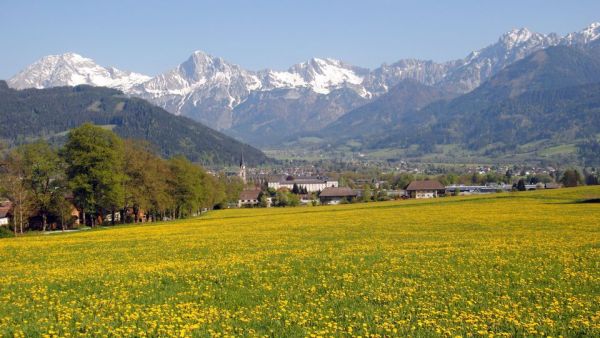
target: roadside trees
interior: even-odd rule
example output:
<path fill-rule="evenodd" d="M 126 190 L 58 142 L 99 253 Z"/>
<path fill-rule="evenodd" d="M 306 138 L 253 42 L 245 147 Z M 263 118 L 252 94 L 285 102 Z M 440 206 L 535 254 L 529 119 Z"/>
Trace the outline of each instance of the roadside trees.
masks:
<path fill-rule="evenodd" d="M 73 192 L 75 205 L 82 211 L 83 224 L 87 224 L 86 214 L 91 214 L 90 223 L 94 227 L 97 221 L 102 219 L 104 213 L 121 207 L 124 203 L 124 191 L 123 187 L 124 177 L 123 159 L 124 155 L 123 141 L 111 131 L 86 123 L 74 129 L 69 133 L 67 141 L 61 153 L 67 165 L 66 172 L 70 187 Z"/>

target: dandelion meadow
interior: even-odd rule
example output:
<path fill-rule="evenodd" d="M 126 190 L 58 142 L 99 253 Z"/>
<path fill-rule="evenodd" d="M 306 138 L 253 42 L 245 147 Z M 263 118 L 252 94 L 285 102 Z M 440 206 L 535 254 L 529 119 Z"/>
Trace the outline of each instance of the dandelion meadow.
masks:
<path fill-rule="evenodd" d="M 582 200 L 600 197 L 597 186 L 572 189 L 417 201 L 402 201 L 321 207 L 214 211 L 196 219 L 160 224 L 116 227 L 62 234 L 0 239 L 0 335 L 5 336 L 402 336 L 600 336 L 600 203 L 581 203 Z"/>

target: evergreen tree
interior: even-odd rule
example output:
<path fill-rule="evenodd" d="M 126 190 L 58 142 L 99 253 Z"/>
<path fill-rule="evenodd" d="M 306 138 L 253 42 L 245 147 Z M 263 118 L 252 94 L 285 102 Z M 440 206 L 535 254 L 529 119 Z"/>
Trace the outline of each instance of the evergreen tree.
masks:
<path fill-rule="evenodd" d="M 582 181 L 580 173 L 575 169 L 567 169 L 563 174 L 560 181 L 565 187 L 575 187 L 579 185 Z"/>
<path fill-rule="evenodd" d="M 585 178 L 585 184 L 588 185 L 598 185 L 599 183 L 599 179 L 597 175 L 593 173 L 588 173 Z"/>
<path fill-rule="evenodd" d="M 526 187 L 525 180 L 521 178 L 521 179 L 518 180 L 517 187 L 516 187 L 518 191 L 526 191 Z"/>
<path fill-rule="evenodd" d="M 505 174 L 505 178 L 507 183 L 510 183 L 512 181 L 513 171 L 510 169 L 508 169 Z"/>

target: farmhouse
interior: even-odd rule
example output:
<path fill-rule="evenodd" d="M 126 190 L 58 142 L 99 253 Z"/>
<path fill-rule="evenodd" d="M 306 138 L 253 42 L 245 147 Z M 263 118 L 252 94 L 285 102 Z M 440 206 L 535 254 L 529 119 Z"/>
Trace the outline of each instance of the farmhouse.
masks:
<path fill-rule="evenodd" d="M 350 201 L 357 197 L 357 192 L 349 188 L 341 187 L 326 187 L 319 195 L 319 197 L 321 204 L 329 204 L 333 205 L 341 203 L 344 200 Z"/>
<path fill-rule="evenodd" d="M 258 205 L 260 201 L 259 200 L 259 196 L 261 192 L 261 189 L 256 188 L 254 189 L 247 189 L 242 191 L 238 200 L 238 207 L 250 206 L 250 207 Z"/>
<path fill-rule="evenodd" d="M 309 193 L 314 192 L 322 191 L 326 188 L 331 187 L 338 187 L 338 180 L 330 180 L 325 177 L 305 177 L 281 176 L 283 177 L 268 178 L 268 187 L 277 190 L 281 188 L 286 188 L 292 190 L 294 185 L 305 190 Z"/>
<path fill-rule="evenodd" d="M 406 191 L 409 197 L 418 199 L 423 198 L 434 198 L 445 195 L 445 187 L 440 182 L 432 180 L 427 180 L 425 181 L 413 181 L 407 186 Z"/>
<path fill-rule="evenodd" d="M 3 201 L 5 202 L 0 202 L 0 226 L 7 226 L 9 223 L 11 214 L 10 214 L 12 207 L 12 203 L 9 201 Z"/>

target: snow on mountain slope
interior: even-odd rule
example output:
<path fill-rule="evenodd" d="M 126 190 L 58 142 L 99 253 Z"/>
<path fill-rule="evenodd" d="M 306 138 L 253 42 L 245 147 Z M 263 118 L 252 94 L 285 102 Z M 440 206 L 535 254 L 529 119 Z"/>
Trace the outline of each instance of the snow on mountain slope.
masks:
<path fill-rule="evenodd" d="M 581 31 L 577 32 L 571 33 L 564 37 L 562 43 L 568 45 L 584 45 L 595 41 L 600 38 L 600 22 L 595 22 L 590 25 Z"/>
<path fill-rule="evenodd" d="M 371 94 L 362 85 L 364 78 L 368 75 L 369 70 L 347 64 L 341 61 L 329 58 L 314 58 L 307 61 L 294 65 L 286 71 L 265 70 L 258 73 L 261 78 L 263 83 L 262 91 L 277 89 L 302 89 L 307 88 L 318 94 L 328 95 L 336 89 L 349 88 L 364 98 L 370 98 Z"/>
<path fill-rule="evenodd" d="M 380 67 L 370 72 L 363 84 L 368 91 L 375 97 L 387 93 L 389 89 L 397 85 L 402 81 L 407 79 L 414 80 L 427 85 L 434 85 L 443 79 L 453 67 L 455 62 L 449 62 L 441 64 L 430 61 L 411 59 L 404 59 L 390 65 L 384 64 Z"/>
<path fill-rule="evenodd" d="M 189 116 L 218 129 L 230 129 L 233 123 L 232 110 L 247 99 L 250 93 L 260 91 L 268 91 L 276 89 L 309 89 L 318 94 L 328 94 L 333 90 L 341 88 L 351 88 L 364 98 L 370 94 L 360 85 L 368 70 L 354 67 L 332 59 L 315 59 L 293 66 L 287 71 L 276 71 L 270 70 L 255 72 L 245 70 L 220 58 L 209 55 L 201 51 L 196 51 L 184 62 L 175 68 L 148 81 L 133 87 L 130 93 L 147 99 L 174 113 Z"/>
<path fill-rule="evenodd" d="M 201 51 L 196 51 L 184 62 L 175 68 L 167 72 L 157 76 L 139 86 L 135 90 L 140 89 L 148 93 L 156 95 L 170 94 L 179 95 L 187 95 L 199 89 L 208 88 L 216 86 L 239 87 L 249 91 L 261 88 L 261 82 L 253 72 L 247 71 L 236 65 L 231 64 L 220 58 L 211 56 Z M 232 98 L 236 95 L 232 92 Z"/>
<path fill-rule="evenodd" d="M 600 40 L 600 23 L 593 23 L 580 31 L 561 37 L 554 33 L 548 34 L 543 34 L 532 32 L 526 28 L 514 29 L 502 35 L 497 42 L 482 49 L 473 52 L 464 59 L 457 62 L 457 67 L 450 71 L 448 75 L 438 84 L 447 87 L 451 87 L 460 92 L 468 92 L 476 88 L 485 81 L 505 67 L 539 50 L 553 46 L 560 45 L 585 47 L 591 43 Z"/>
<path fill-rule="evenodd" d="M 314 58 L 306 62 L 303 62 L 293 66 L 286 72 L 268 71 L 265 77 L 265 88 L 288 88 L 307 87 L 320 94 L 329 94 L 333 89 L 337 89 L 346 85 L 359 85 L 363 82 L 364 76 L 368 74 L 368 70 L 346 64 L 338 60 L 328 58 L 324 59 L 318 58 Z"/>
<path fill-rule="evenodd" d="M 478 86 L 500 70 L 508 65 L 525 57 L 536 51 L 552 46 L 556 45 L 560 42 L 560 38 L 555 34 L 546 35 L 532 32 L 525 28 L 514 29 L 502 35 L 497 42 L 482 49 L 473 52 L 464 59 L 457 62 L 456 67 L 442 80 L 440 84 L 447 88 L 451 87 L 458 92 L 468 92 L 478 87 Z"/>
<path fill-rule="evenodd" d="M 239 66 L 200 51 L 195 52 L 185 61 L 171 70 L 151 78 L 144 75 L 99 66 L 92 60 L 73 53 L 45 57 L 28 67 L 8 81 L 9 86 L 16 88 L 43 88 L 56 86 L 86 84 L 120 89 L 130 95 L 142 97 L 174 113 L 191 117 L 217 129 L 226 130 L 231 129 L 238 118 L 233 116 L 235 109 L 247 100 L 252 99 L 252 106 L 276 115 L 264 105 L 272 104 L 291 115 L 313 113 L 327 120 L 326 115 L 336 118 L 344 114 L 340 110 L 381 96 L 403 80 L 413 80 L 427 85 L 440 87 L 449 92 L 465 93 L 474 89 L 505 67 L 541 49 L 560 44 L 585 47 L 600 43 L 600 23 L 594 23 L 582 30 L 562 37 L 555 34 L 542 34 L 533 32 L 525 28 L 511 30 L 503 35 L 493 44 L 471 53 L 463 59 L 440 63 L 422 60 L 406 59 L 371 70 L 353 66 L 338 60 L 327 58 L 316 58 L 291 66 L 287 71 L 265 70 L 256 72 L 243 69 Z M 314 95 L 325 96 L 317 99 Z"/>
<path fill-rule="evenodd" d="M 228 129 L 231 125 L 231 110 L 245 99 L 250 92 L 261 88 L 262 84 L 257 75 L 253 72 L 245 70 L 218 57 L 214 57 L 201 51 L 196 51 L 185 61 L 173 69 L 157 76 L 146 82 L 133 87 L 130 94 L 147 99 L 175 114 L 181 114 L 191 117 L 217 129 Z"/>
<path fill-rule="evenodd" d="M 112 67 L 105 68 L 95 63 L 92 59 L 86 58 L 74 53 L 67 53 L 60 55 L 52 55 L 44 57 L 31 65 L 7 81 L 10 86 L 17 89 L 30 88 L 42 88 L 62 86 L 73 86 L 83 84 L 116 88 L 125 91 L 138 84 L 150 80 L 149 76 L 131 72 L 122 71 Z"/>

